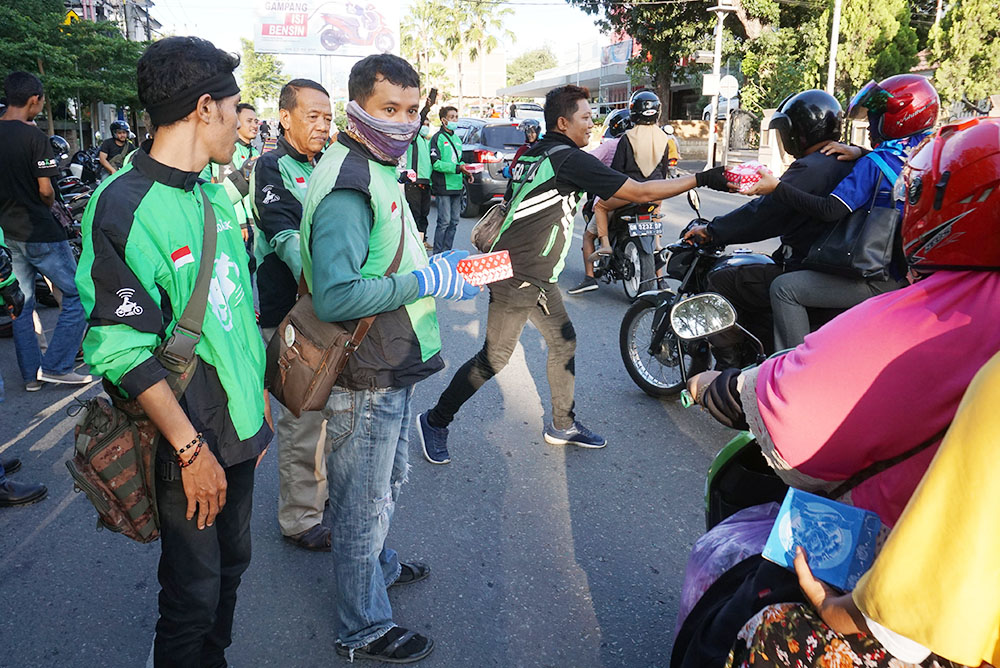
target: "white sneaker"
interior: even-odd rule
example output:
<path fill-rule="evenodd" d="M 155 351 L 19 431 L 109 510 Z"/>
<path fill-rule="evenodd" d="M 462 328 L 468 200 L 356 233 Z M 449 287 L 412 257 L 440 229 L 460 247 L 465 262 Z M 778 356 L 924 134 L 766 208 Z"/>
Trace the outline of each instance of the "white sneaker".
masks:
<path fill-rule="evenodd" d="M 65 374 L 50 374 L 43 371 L 38 374 L 38 381 L 56 384 L 79 385 L 87 385 L 96 379 L 91 375 L 83 375 L 73 372 Z"/>

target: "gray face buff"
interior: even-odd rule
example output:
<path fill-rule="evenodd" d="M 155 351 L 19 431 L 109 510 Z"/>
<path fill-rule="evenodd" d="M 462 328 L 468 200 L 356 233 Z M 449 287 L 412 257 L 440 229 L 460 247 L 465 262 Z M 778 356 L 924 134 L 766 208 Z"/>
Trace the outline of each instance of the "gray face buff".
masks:
<path fill-rule="evenodd" d="M 356 101 L 352 100 L 346 105 L 346 114 L 348 118 L 348 133 L 368 148 L 379 160 L 390 163 L 395 163 L 403 155 L 421 127 L 419 119 L 408 123 L 395 122 L 376 118 L 367 113 Z"/>

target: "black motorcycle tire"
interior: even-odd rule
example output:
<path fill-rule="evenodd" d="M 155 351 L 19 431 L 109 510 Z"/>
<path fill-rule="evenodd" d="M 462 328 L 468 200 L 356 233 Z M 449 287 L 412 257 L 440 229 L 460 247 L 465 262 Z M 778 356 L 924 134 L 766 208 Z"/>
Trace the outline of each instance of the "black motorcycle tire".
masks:
<path fill-rule="evenodd" d="M 642 359 L 648 346 L 648 333 L 637 331 L 638 323 L 647 313 L 652 314 L 656 307 L 645 301 L 635 301 L 626 312 L 620 328 L 619 345 L 621 357 L 627 371 L 633 382 L 648 395 L 659 398 L 677 398 L 686 384 L 678 370 L 676 381 L 670 382 L 655 378 Z M 681 359 L 679 363 L 686 363 L 686 377 L 688 378 L 709 368 L 711 358 L 707 346 L 703 341 L 690 344 L 696 347 Z M 668 333 L 665 345 L 676 345 L 669 341 L 673 333 Z"/>
<path fill-rule="evenodd" d="M 623 290 L 628 298 L 633 301 L 644 291 L 656 289 L 655 278 L 655 265 L 653 256 L 644 250 L 641 244 L 634 239 L 629 239 L 625 244 L 622 252 L 623 256 L 623 262 L 631 265 L 631 270 L 626 269 L 626 275 L 632 276 L 622 281 Z"/>

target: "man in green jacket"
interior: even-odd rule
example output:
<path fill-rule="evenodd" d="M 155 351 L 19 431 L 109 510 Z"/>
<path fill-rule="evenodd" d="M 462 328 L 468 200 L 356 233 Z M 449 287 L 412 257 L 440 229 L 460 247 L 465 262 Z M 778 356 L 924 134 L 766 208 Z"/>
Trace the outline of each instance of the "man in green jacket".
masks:
<path fill-rule="evenodd" d="M 250 295 L 250 275 L 236 214 L 222 186 L 200 182 L 198 174 L 208 162 L 230 163 L 236 139 L 239 89 L 233 74 L 239 59 L 196 37 L 168 37 L 150 45 L 137 63 L 137 92 L 155 130 L 154 139 L 143 144 L 131 162 L 102 183 L 88 205 L 83 222 L 83 249 L 75 279 L 91 326 L 83 342 L 85 361 L 123 396 L 135 398 L 160 433 L 156 455 L 156 498 L 161 536 L 159 612 L 153 651 L 155 666 L 226 666 L 225 649 L 230 645 L 237 588 L 251 557 L 250 521 L 255 468 L 271 439 L 267 395 L 263 388 L 264 352 Z M 167 384 L 168 373 L 156 355 L 157 348 L 176 333 L 178 321 L 193 295 L 206 233 L 206 201 L 214 213 L 217 246 L 201 336 L 194 348 L 198 363 L 180 400 Z"/>
<path fill-rule="evenodd" d="M 430 144 L 430 153 L 432 165 L 432 191 L 437 199 L 437 220 L 433 242 L 433 253 L 437 254 L 451 249 L 461 212 L 461 198 L 466 169 L 466 165 L 462 161 L 463 146 L 461 140 L 456 134 L 458 114 L 457 109 L 451 105 L 440 108 L 441 130 L 432 137 Z"/>
<path fill-rule="evenodd" d="M 430 154 L 430 122 L 426 119 L 422 119 L 421 127 L 416 136 L 407 149 L 405 160 L 406 169 L 413 172 L 414 181 L 407 179 L 404 186 L 407 203 L 414 218 L 416 226 L 422 238 L 426 239 L 427 230 L 429 225 L 428 216 L 430 209 L 431 195 L 430 182 L 432 172 Z"/>
<path fill-rule="evenodd" d="M 279 96 L 279 116 L 283 133 L 274 149 L 258 158 L 251 176 L 256 234 L 257 281 L 260 303 L 260 324 L 265 340 L 269 340 L 295 302 L 302 269 L 300 253 L 300 225 L 307 186 L 328 139 L 332 118 L 331 102 L 327 91 L 316 81 L 297 79 L 285 84 Z M 299 418 L 281 406 L 277 420 L 279 484 L 278 522 L 283 536 L 298 547 L 318 551 L 330 551 L 330 531 L 322 522 L 326 499 L 326 465 L 322 448 L 324 440 L 324 416 L 318 412 L 304 412 Z"/>
<path fill-rule="evenodd" d="M 327 416 L 329 494 L 333 521 L 332 540 L 337 612 L 336 649 L 338 655 L 406 664 L 427 657 L 434 645 L 429 638 L 395 625 L 386 589 L 394 585 L 413 583 L 428 576 L 430 569 L 421 563 L 404 563 L 384 544 L 408 467 L 408 438 L 412 421 L 411 405 L 415 384 L 444 368 L 434 298 L 458 299 L 474 297 L 480 290 L 465 284 L 455 265 L 467 252 L 452 252 L 429 262 L 398 184 L 398 161 L 419 128 L 419 76 L 406 60 L 389 54 L 368 56 L 353 67 L 349 77 L 348 127 L 327 151 L 310 182 L 304 207 L 301 238 L 303 270 L 318 318 L 330 322 L 345 322 L 376 315 L 372 327 L 337 381 L 323 413 Z"/>

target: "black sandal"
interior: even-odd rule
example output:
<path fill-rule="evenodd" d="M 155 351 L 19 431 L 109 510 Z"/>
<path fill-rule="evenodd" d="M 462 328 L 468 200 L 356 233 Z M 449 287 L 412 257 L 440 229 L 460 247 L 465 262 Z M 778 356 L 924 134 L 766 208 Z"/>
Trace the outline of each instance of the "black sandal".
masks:
<path fill-rule="evenodd" d="M 409 585 L 427 578 L 430 574 L 431 570 L 428 565 L 420 562 L 412 562 L 408 563 L 400 562 L 401 570 L 399 576 L 389 587 L 400 585 Z"/>
<path fill-rule="evenodd" d="M 317 524 L 311 528 L 298 534 L 291 536 L 283 536 L 286 540 L 301 548 L 313 551 L 331 552 L 331 532 L 329 528 L 321 524 Z"/>
<path fill-rule="evenodd" d="M 430 654 L 434 646 L 433 640 L 427 637 L 400 627 L 393 627 L 385 635 L 369 644 L 353 650 L 353 659 L 366 659 L 398 664 L 412 663 L 422 660 Z M 351 650 L 338 642 L 335 647 L 337 654 L 342 657 L 347 658 L 351 657 Z"/>

